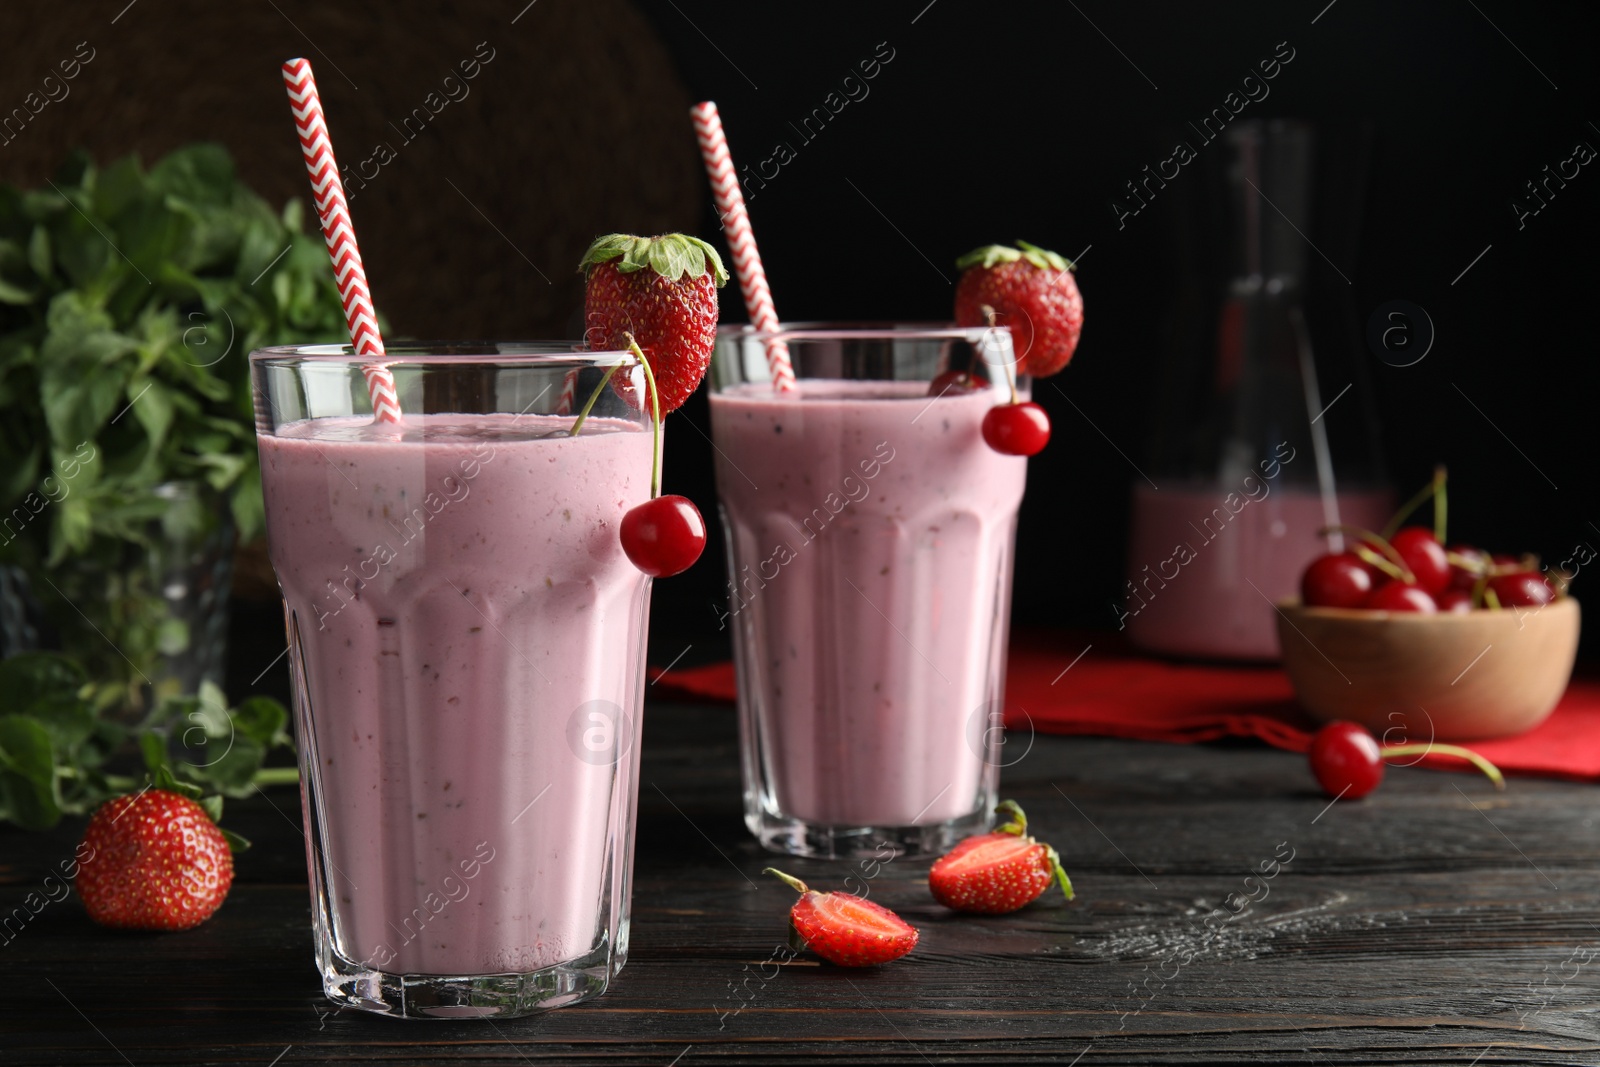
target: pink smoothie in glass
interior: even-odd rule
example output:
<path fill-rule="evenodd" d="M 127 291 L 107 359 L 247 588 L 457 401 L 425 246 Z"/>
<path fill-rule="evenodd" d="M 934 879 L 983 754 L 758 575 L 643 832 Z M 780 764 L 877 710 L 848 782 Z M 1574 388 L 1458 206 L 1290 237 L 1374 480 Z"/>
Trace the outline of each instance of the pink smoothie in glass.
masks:
<path fill-rule="evenodd" d="M 735 643 L 741 699 L 763 735 L 765 802 L 786 816 L 832 826 L 925 826 L 971 815 L 985 804 L 994 780 L 981 740 L 1003 680 L 1015 522 L 1026 476 L 1026 459 L 997 454 L 980 437 L 980 420 L 995 401 L 991 392 L 951 394 L 929 403 L 927 382 L 801 380 L 798 397 L 777 398 L 767 383 L 733 387 L 710 397 L 721 513 L 731 547 L 733 581 L 725 624 L 742 628 L 748 640 Z"/>
<path fill-rule="evenodd" d="M 1158 491 L 1139 485 L 1134 490 L 1128 575 L 1117 619 L 1138 647 L 1169 654 L 1205 658 L 1272 660 L 1278 657 L 1274 603 L 1299 593 L 1300 574 L 1312 559 L 1329 550 L 1327 539 L 1317 533 L 1332 523 L 1318 492 L 1253 476 L 1237 485 L 1164 485 Z M 1378 530 L 1393 510 L 1389 490 L 1337 492 L 1338 522 Z"/>
<path fill-rule="evenodd" d="M 319 823 L 326 854 L 310 856 L 326 894 L 338 952 L 365 967 L 407 975 L 530 972 L 583 957 L 609 937 L 625 953 L 639 715 L 649 581 L 624 557 L 616 531 L 624 512 L 648 498 L 652 439 L 634 425 L 592 418 L 578 438 L 566 435 L 571 419 L 551 416 L 427 415 L 407 418 L 403 440 L 363 419 L 327 419 L 287 425 L 260 439 L 270 548 L 309 696 L 302 758 L 321 765 L 320 792 L 307 797 L 308 818 Z M 608 864 L 612 839 L 621 839 L 619 864 Z"/>

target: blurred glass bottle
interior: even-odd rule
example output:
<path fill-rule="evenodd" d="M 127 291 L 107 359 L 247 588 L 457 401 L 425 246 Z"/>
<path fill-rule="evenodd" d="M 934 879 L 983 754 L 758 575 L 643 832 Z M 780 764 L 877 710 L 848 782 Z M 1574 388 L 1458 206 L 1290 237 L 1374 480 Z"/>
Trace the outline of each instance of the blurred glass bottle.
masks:
<path fill-rule="evenodd" d="M 1342 522 L 1377 529 L 1389 514 L 1394 494 L 1384 483 L 1350 282 L 1311 242 L 1312 218 L 1342 223 L 1344 231 L 1328 242 L 1354 263 L 1362 173 L 1360 150 L 1337 154 L 1320 201 L 1313 205 L 1314 134 L 1305 122 L 1272 120 L 1236 122 L 1202 149 L 1201 179 L 1177 196 L 1182 279 L 1148 454 L 1150 481 L 1134 485 L 1127 585 L 1119 617 L 1135 645 L 1180 657 L 1271 660 L 1278 654 L 1272 603 L 1297 593 L 1300 571 L 1319 553 L 1344 547 L 1340 535 L 1319 532 Z"/>

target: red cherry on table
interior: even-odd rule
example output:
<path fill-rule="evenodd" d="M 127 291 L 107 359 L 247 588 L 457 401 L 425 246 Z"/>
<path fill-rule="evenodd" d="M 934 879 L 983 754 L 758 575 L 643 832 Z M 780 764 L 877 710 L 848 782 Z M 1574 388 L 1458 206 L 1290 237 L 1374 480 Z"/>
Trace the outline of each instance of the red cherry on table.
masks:
<path fill-rule="evenodd" d="M 1314 736 L 1309 755 L 1311 768 L 1319 783 L 1328 795 L 1354 800 L 1370 793 L 1382 780 L 1384 769 L 1379 743 L 1365 728 L 1354 722 L 1341 721 L 1326 724 Z"/>
<path fill-rule="evenodd" d="M 692 502 L 680 495 L 664 495 L 634 507 L 624 515 L 620 530 L 621 543 L 625 553 L 638 569 L 652 577 L 668 577 L 684 571 L 700 557 L 706 542 L 706 528 L 701 514 Z"/>
<path fill-rule="evenodd" d="M 962 370 L 947 370 L 931 380 L 928 392 L 928 396 L 942 396 L 948 393 L 958 393 L 986 388 L 988 384 L 987 379 L 980 374 Z"/>
<path fill-rule="evenodd" d="M 1447 558 L 1446 551 L 1431 531 L 1421 527 L 1412 526 L 1400 529 L 1390 540 L 1392 546 L 1415 576 L 1417 584 L 1427 593 L 1436 594 L 1447 588 L 1451 582 L 1451 566 Z"/>
<path fill-rule="evenodd" d="M 1347 721 L 1335 721 L 1325 725 L 1314 735 L 1309 753 L 1311 769 L 1325 792 L 1336 799 L 1357 799 L 1370 793 L 1382 781 L 1385 759 L 1404 755 L 1429 756 L 1449 756 L 1467 761 L 1487 776 L 1498 790 L 1504 790 L 1503 775 L 1495 765 L 1473 750 L 1433 741 L 1381 747 L 1367 729 L 1358 723 Z"/>
<path fill-rule="evenodd" d="M 1392 580 L 1374 590 L 1363 606 L 1370 610 L 1380 610 L 1400 613 L 1405 612 L 1425 614 L 1436 614 L 1439 608 L 1433 598 L 1419 586 L 1396 580 Z"/>
<path fill-rule="evenodd" d="M 1352 552 L 1323 555 L 1311 563 L 1303 574 L 1301 584 L 1302 602 L 1307 606 L 1320 607 L 1361 608 L 1365 603 L 1374 587 L 1373 573 L 1366 563 Z"/>
<path fill-rule="evenodd" d="M 1555 599 L 1555 590 L 1541 574 L 1529 571 L 1523 571 L 1494 577 L 1488 581 L 1488 589 L 1493 591 L 1502 607 L 1524 607 L 1541 606 Z"/>
<path fill-rule="evenodd" d="M 1451 588 L 1446 590 L 1435 597 L 1439 613 L 1470 613 L 1473 609 L 1471 592 L 1457 588 Z"/>
<path fill-rule="evenodd" d="M 1030 401 L 1013 404 L 998 405 L 988 410 L 982 422 L 982 436 L 992 449 L 1005 455 L 1032 456 L 1044 448 L 1050 437 L 1050 422 L 1044 408 Z"/>

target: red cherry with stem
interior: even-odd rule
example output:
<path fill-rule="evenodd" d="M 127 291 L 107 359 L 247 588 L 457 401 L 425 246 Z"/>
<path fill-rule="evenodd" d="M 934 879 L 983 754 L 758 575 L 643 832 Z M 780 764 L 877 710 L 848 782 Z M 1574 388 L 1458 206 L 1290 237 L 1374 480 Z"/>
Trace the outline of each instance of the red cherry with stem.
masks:
<path fill-rule="evenodd" d="M 700 557 L 706 542 L 706 527 L 700 512 L 691 501 L 680 495 L 663 495 L 631 508 L 624 516 L 620 530 L 620 539 L 625 553 L 638 569 L 654 578 L 676 575 L 691 566 Z"/>
<path fill-rule="evenodd" d="M 1044 409 L 1036 403 L 1028 401 L 994 406 L 986 413 L 981 426 L 983 438 L 993 450 L 1006 455 L 1029 456 L 1036 454 L 1044 448 L 1050 437 L 1050 421 Z"/>
<path fill-rule="evenodd" d="M 1487 588 L 1493 591 L 1501 607 L 1526 607 L 1541 606 L 1550 602 L 1556 598 L 1556 591 L 1542 575 L 1534 572 L 1523 571 L 1490 578 Z"/>
<path fill-rule="evenodd" d="M 1450 588 L 1441 593 L 1435 598 L 1439 613 L 1470 613 L 1473 609 L 1471 591 L 1455 588 Z"/>
<path fill-rule="evenodd" d="M 940 396 L 982 389 L 988 386 L 988 380 L 980 374 L 969 371 L 952 369 L 942 373 L 931 380 L 928 392 L 929 396 Z"/>
<path fill-rule="evenodd" d="M 1437 613 L 1438 607 L 1433 598 L 1418 585 L 1392 580 L 1376 588 L 1363 606 L 1370 610 L 1432 614 Z"/>
<path fill-rule="evenodd" d="M 1421 527 L 1404 527 L 1390 538 L 1390 544 L 1402 558 L 1415 577 L 1418 585 L 1428 594 L 1436 594 L 1447 588 L 1451 581 L 1451 567 L 1445 550 L 1431 531 Z"/>
<path fill-rule="evenodd" d="M 1374 587 L 1374 570 L 1353 553 L 1326 554 L 1313 561 L 1304 572 L 1301 583 L 1302 602 L 1307 606 L 1320 607 L 1358 608 L 1363 606 Z"/>
<path fill-rule="evenodd" d="M 1385 759 L 1407 755 L 1445 755 L 1467 760 L 1489 777 L 1497 790 L 1504 790 L 1503 775 L 1493 764 L 1477 753 L 1462 747 L 1431 742 L 1384 747 L 1360 724 L 1347 721 L 1335 721 L 1325 725 L 1314 735 L 1309 752 L 1310 767 L 1326 794 L 1337 799 L 1355 799 L 1369 794 L 1382 781 Z"/>

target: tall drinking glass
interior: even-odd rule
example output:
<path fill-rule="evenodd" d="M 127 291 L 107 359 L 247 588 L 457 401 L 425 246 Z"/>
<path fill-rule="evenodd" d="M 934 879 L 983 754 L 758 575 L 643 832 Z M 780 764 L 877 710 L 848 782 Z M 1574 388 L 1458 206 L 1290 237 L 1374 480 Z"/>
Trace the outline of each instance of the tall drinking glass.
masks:
<path fill-rule="evenodd" d="M 1009 332 L 1003 329 L 805 324 L 765 334 L 744 326 L 719 331 L 711 408 L 720 512 L 729 552 L 728 598 L 722 621 L 734 631 L 747 826 L 768 849 L 827 858 L 874 852 L 886 843 L 907 854 L 936 853 L 987 825 L 995 804 L 1015 525 L 1026 473 L 1026 459 L 995 453 L 980 436 L 984 413 L 1009 397 L 1004 374 L 1013 360 Z M 774 338 L 786 343 L 798 381 L 794 393 L 775 394 L 768 374 L 767 345 Z M 987 378 L 976 388 L 929 388 L 942 372 L 974 370 Z"/>
<path fill-rule="evenodd" d="M 649 496 L 652 448 L 648 420 L 607 387 L 575 436 L 573 415 L 611 364 L 634 362 L 626 353 L 577 351 L 572 344 L 391 346 L 386 357 L 405 415 L 400 425 L 373 422 L 359 359 L 341 345 L 264 349 L 251 355 L 270 553 L 285 601 L 318 965 L 328 997 L 342 1005 L 404 1017 L 514 1016 L 572 1003 L 603 992 L 626 958 L 649 580 L 626 559 L 617 536 L 623 513 Z"/>

